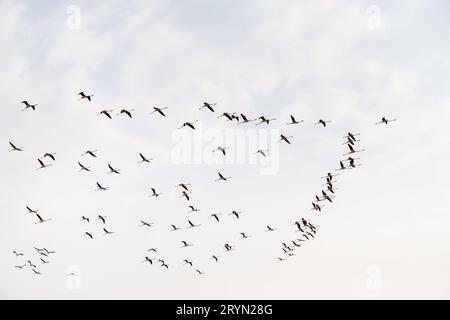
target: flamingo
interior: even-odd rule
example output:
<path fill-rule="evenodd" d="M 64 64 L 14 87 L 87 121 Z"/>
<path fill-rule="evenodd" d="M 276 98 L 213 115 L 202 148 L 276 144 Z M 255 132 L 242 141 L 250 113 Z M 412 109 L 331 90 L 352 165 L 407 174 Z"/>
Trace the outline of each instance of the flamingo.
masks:
<path fill-rule="evenodd" d="M 50 158 L 54 161 L 56 161 L 55 156 L 57 154 L 53 153 L 45 153 L 43 156 L 43 158 L 49 157 Z"/>
<path fill-rule="evenodd" d="M 103 228 L 104 233 L 105 231 L 104 235 L 114 234 L 115 232 L 108 231 L 106 228 Z"/>
<path fill-rule="evenodd" d="M 195 224 L 189 220 L 188 221 L 189 226 L 186 228 L 193 228 L 201 226 L 201 224 L 195 225 L 197 224 Z"/>
<path fill-rule="evenodd" d="M 55 251 L 50 251 L 45 248 L 43 250 L 47 252 L 48 255 L 56 253 Z"/>
<path fill-rule="evenodd" d="M 245 115 L 241 113 L 240 115 L 242 120 L 243 121 L 238 124 L 242 124 L 256 121 L 257 120 L 259 119 L 248 119 Z"/>
<path fill-rule="evenodd" d="M 335 193 L 335 189 L 334 189 L 332 184 L 331 183 L 327 185 L 327 190 L 331 192 L 333 195 Z"/>
<path fill-rule="evenodd" d="M 301 247 L 301 245 L 296 243 L 294 240 L 291 241 L 295 247 Z"/>
<path fill-rule="evenodd" d="M 79 165 L 81 169 L 78 171 L 86 171 L 90 172 L 91 171 L 90 168 L 91 167 L 85 166 L 79 162 L 78 161 L 78 165 Z"/>
<path fill-rule="evenodd" d="M 182 129 L 182 128 L 187 126 L 188 127 L 192 129 L 192 130 L 196 130 L 196 129 L 194 125 L 195 123 L 199 121 L 200 120 L 197 120 L 193 122 L 187 122 L 183 123 L 183 125 L 177 129 Z"/>
<path fill-rule="evenodd" d="M 190 206 L 188 207 L 192 210 L 189 211 L 189 213 L 194 212 L 198 212 L 201 210 L 199 209 L 194 208 L 196 207 Z"/>
<path fill-rule="evenodd" d="M 365 151 L 365 149 L 357 150 L 355 150 L 351 144 L 349 144 L 347 145 L 350 151 L 348 153 L 344 154 L 344 156 L 347 155 L 356 153 Z"/>
<path fill-rule="evenodd" d="M 121 109 L 120 113 L 116 115 L 126 114 L 129 118 L 132 118 L 132 116 L 131 112 L 136 110 L 134 109 Z"/>
<path fill-rule="evenodd" d="M 89 155 L 93 157 L 97 157 L 95 154 L 96 151 L 97 153 L 97 150 L 89 150 L 85 151 L 82 155 L 83 156 L 87 154 L 88 155 Z"/>
<path fill-rule="evenodd" d="M 262 149 L 258 150 L 255 154 L 260 154 L 264 157 L 266 157 L 268 152 L 271 150 L 260 150 Z"/>
<path fill-rule="evenodd" d="M 153 111 L 149 114 L 152 114 L 156 112 L 165 117 L 166 117 L 166 115 L 162 110 L 168 109 L 166 108 L 168 107 L 161 108 L 157 107 L 153 107 L 154 111 Z"/>
<path fill-rule="evenodd" d="M 93 237 L 92 233 L 88 232 L 85 232 L 85 235 L 91 238 L 92 240 L 93 238 Z"/>
<path fill-rule="evenodd" d="M 322 190 L 322 194 L 324 198 L 325 199 L 329 201 L 331 204 L 332 202 L 332 201 L 329 195 L 327 194 L 326 193 L 326 192 Z"/>
<path fill-rule="evenodd" d="M 240 216 L 240 215 L 242 212 L 232 211 L 232 212 L 228 214 L 230 215 L 234 215 L 238 220 Z"/>
<path fill-rule="evenodd" d="M 324 125 L 322 126 L 326 127 L 326 123 L 330 123 L 332 121 L 319 119 L 317 123 L 314 124 L 317 125 L 319 124 Z"/>
<path fill-rule="evenodd" d="M 353 139 L 347 138 L 347 141 L 341 144 L 344 145 L 348 144 L 352 145 L 355 145 L 355 142 L 356 141 L 351 140 Z M 358 142 L 361 140 L 357 140 L 356 142 Z"/>
<path fill-rule="evenodd" d="M 389 122 L 393 122 L 398 120 L 396 119 L 387 119 L 386 117 L 382 117 L 381 121 L 374 124 L 377 125 L 382 124 L 386 124 L 386 126 Z"/>
<path fill-rule="evenodd" d="M 18 253 L 17 251 L 13 251 L 13 253 L 14 253 L 16 257 L 21 256 L 23 256 L 23 253 Z"/>
<path fill-rule="evenodd" d="M 234 250 L 234 246 L 228 245 L 230 244 L 225 244 L 224 246 L 226 251 L 228 251 L 226 252 Z"/>
<path fill-rule="evenodd" d="M 194 245 L 192 244 L 191 244 L 185 241 L 181 241 L 183 245 L 182 247 L 189 247 Z"/>
<path fill-rule="evenodd" d="M 178 226 L 172 225 L 171 224 L 172 230 L 170 231 L 178 231 L 182 229 L 177 227 Z"/>
<path fill-rule="evenodd" d="M 102 114 L 109 118 L 109 119 L 113 119 L 112 118 L 110 113 L 114 111 L 112 110 L 103 110 L 98 114 L 97 115 L 97 116 L 102 115 Z"/>
<path fill-rule="evenodd" d="M 328 172 L 326 176 L 325 176 L 321 178 L 326 178 L 328 182 L 329 181 L 333 181 L 332 180 L 334 177 L 340 175 L 338 174 L 334 174 L 334 175 L 329 172 Z"/>
<path fill-rule="evenodd" d="M 53 165 L 51 164 L 44 164 L 44 162 L 40 159 L 38 157 L 37 161 L 39 162 L 40 166 L 40 167 L 35 170 L 43 169 L 47 167 L 49 167 Z"/>
<path fill-rule="evenodd" d="M 29 103 L 29 102 L 25 100 L 20 102 L 25 105 L 25 108 L 21 110 L 24 111 L 25 111 L 25 110 L 30 108 L 34 111 L 36 110 L 36 106 L 38 106 L 38 104 L 34 104 L 34 105 Z"/>
<path fill-rule="evenodd" d="M 114 173 L 116 174 L 120 174 L 120 169 L 117 169 L 117 170 L 113 168 L 109 163 L 108 166 L 110 170 L 108 173 L 109 174 Z"/>
<path fill-rule="evenodd" d="M 268 119 L 263 116 L 259 117 L 258 119 L 261 121 L 255 125 L 261 125 L 259 124 L 266 123 L 267 125 L 271 122 L 269 121 L 274 121 L 277 119 L 275 118 Z"/>
<path fill-rule="evenodd" d="M 151 188 L 152 192 L 151 198 L 152 197 L 156 197 L 156 198 L 160 196 L 162 193 L 157 193 L 156 189 L 155 188 Z"/>
<path fill-rule="evenodd" d="M 83 215 L 81 221 L 87 221 L 89 224 L 90 220 L 90 219 L 84 216 Z"/>
<path fill-rule="evenodd" d="M 303 228 L 302 230 L 300 222 L 296 221 L 295 222 L 293 225 L 297 226 L 298 230 L 298 231 L 303 232 Z"/>
<path fill-rule="evenodd" d="M 186 197 L 185 198 L 188 200 L 186 201 L 190 201 L 189 193 L 190 194 L 192 193 L 190 192 L 182 191 L 182 196 L 180 198 Z"/>
<path fill-rule="evenodd" d="M 99 184 L 99 182 L 97 182 L 98 189 L 95 190 L 98 191 L 105 191 L 109 189 L 109 187 L 104 187 Z"/>
<path fill-rule="evenodd" d="M 9 152 L 16 151 L 23 151 L 23 148 L 22 147 L 18 147 L 14 145 L 10 140 L 9 143 L 12 148 L 13 149 L 9 150 Z"/>
<path fill-rule="evenodd" d="M 217 148 L 213 150 L 213 154 L 214 153 L 218 151 L 222 152 L 224 156 L 225 154 L 226 156 L 226 150 L 230 148 L 226 147 L 222 147 L 221 146 L 217 147 Z"/>
<path fill-rule="evenodd" d="M 357 136 L 361 135 L 358 133 L 354 133 L 348 132 L 346 136 L 342 137 L 345 138 L 347 138 L 353 141 L 354 142 L 360 141 L 356 139 L 356 135 Z"/>
<path fill-rule="evenodd" d="M 241 233 L 241 239 L 247 239 L 251 237 L 251 236 L 244 234 L 246 233 L 241 232 L 240 235 Z"/>
<path fill-rule="evenodd" d="M 282 134 L 281 135 L 281 140 L 280 138 L 279 142 L 284 141 L 289 144 L 290 144 L 292 143 L 288 140 L 294 137 L 292 136 L 287 137 Z"/>
<path fill-rule="evenodd" d="M 224 177 L 219 171 L 218 176 L 219 174 L 219 178 L 215 180 L 216 182 L 221 181 L 226 181 L 232 178 L 230 177 Z"/>
<path fill-rule="evenodd" d="M 149 223 L 142 220 L 140 221 L 141 223 L 140 227 L 144 227 L 144 226 L 148 227 L 152 227 L 154 223 Z"/>
<path fill-rule="evenodd" d="M 224 112 L 223 114 L 217 117 L 217 118 L 226 117 L 228 121 L 232 121 L 234 119 L 233 116 L 234 114 L 235 116 L 235 112 L 233 113 Z"/>
<path fill-rule="evenodd" d="M 299 120 L 301 121 L 296 120 L 294 116 L 290 115 L 291 122 L 289 123 L 287 123 L 287 125 L 291 125 L 300 124 L 302 122 L 304 122 L 304 120 Z"/>
<path fill-rule="evenodd" d="M 48 254 L 41 251 L 38 251 L 38 255 L 39 254 L 43 256 L 48 257 Z"/>
<path fill-rule="evenodd" d="M 89 95 L 86 94 L 82 91 L 77 94 L 80 96 L 82 96 L 77 100 L 87 99 L 90 103 L 91 101 L 91 97 L 95 96 L 93 94 Z"/>
<path fill-rule="evenodd" d="M 106 224 L 106 216 L 98 215 L 96 221 L 101 220 L 103 224 Z"/>
<path fill-rule="evenodd" d="M 190 186 L 190 183 L 181 183 L 177 185 L 176 186 L 176 187 L 180 187 L 187 191 L 189 191 L 188 187 L 186 186 Z"/>
<path fill-rule="evenodd" d="M 266 232 L 272 232 L 276 230 L 277 230 L 277 228 L 273 228 L 268 225 L 267 224 L 267 228 Z"/>
<path fill-rule="evenodd" d="M 199 108 L 200 111 L 202 109 L 205 108 L 209 109 L 211 112 L 215 112 L 214 108 L 212 106 L 216 105 L 216 103 L 212 103 L 204 102 L 202 107 Z"/>
<path fill-rule="evenodd" d="M 218 262 L 218 259 L 219 257 L 215 255 L 212 255 L 211 259 L 216 260 L 214 261 Z"/>
<path fill-rule="evenodd" d="M 138 162 L 138 164 L 141 163 L 145 162 L 147 163 L 151 163 L 149 162 L 155 159 L 151 158 L 150 159 L 146 158 L 142 153 L 139 153 L 139 155 L 141 159 L 142 160 Z"/>
<path fill-rule="evenodd" d="M 355 160 L 359 160 L 361 158 L 357 158 L 349 157 L 345 160 L 343 161 L 349 161 L 349 166 L 352 168 L 356 168 L 357 166 L 361 166 L 361 164 L 355 164 Z"/>
<path fill-rule="evenodd" d="M 34 224 L 37 224 L 42 223 L 53 220 L 51 219 L 44 219 L 37 213 L 35 213 L 36 217 L 40 220 Z"/>
<path fill-rule="evenodd" d="M 218 215 L 219 216 L 223 214 L 212 214 L 208 217 L 213 218 L 214 218 L 218 221 L 216 222 L 220 222 Z"/>
<path fill-rule="evenodd" d="M 34 210 L 27 206 L 26 207 L 27 211 L 28 210 L 27 214 L 32 213 L 36 214 L 37 212 L 38 214 L 39 210 Z"/>
<path fill-rule="evenodd" d="M 18 266 L 20 265 L 13 266 L 15 267 L 13 268 L 21 269 L 27 265 L 25 264 L 23 265 Z"/>
<path fill-rule="evenodd" d="M 152 265 L 153 264 L 153 260 L 151 259 L 147 256 L 146 256 L 144 261 L 141 262 L 143 263 L 148 262 Z"/>
<path fill-rule="evenodd" d="M 36 269 L 32 269 L 32 271 L 33 271 L 35 275 L 42 275 L 42 273 L 39 273 L 41 272 L 34 270 Z"/>
<path fill-rule="evenodd" d="M 193 266 L 193 262 L 186 259 L 184 261 L 185 266 L 187 264 L 188 264 L 192 267 Z"/>
<path fill-rule="evenodd" d="M 347 168 L 343 163 L 342 161 L 338 162 L 340 163 L 340 167 L 337 169 L 335 169 L 335 171 L 346 170 Z"/>

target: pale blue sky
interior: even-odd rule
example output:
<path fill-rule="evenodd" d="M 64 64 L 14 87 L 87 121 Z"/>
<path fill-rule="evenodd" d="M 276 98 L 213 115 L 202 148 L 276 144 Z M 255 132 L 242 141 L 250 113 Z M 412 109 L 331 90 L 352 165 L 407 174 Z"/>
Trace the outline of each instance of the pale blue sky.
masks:
<path fill-rule="evenodd" d="M 450 45 L 447 40 L 450 29 L 448 1 L 244 1 L 74 1 L 67 2 L 2 0 L 0 26 L 0 93 L 2 100 L 0 171 L 0 298 L 237 298 L 450 298 L 449 218 L 446 201 L 449 192 L 447 168 L 450 139 L 448 127 L 449 109 Z M 177 164 L 172 154 L 177 147 L 176 128 L 186 121 L 199 120 L 199 138 L 218 133 L 238 134 L 243 127 L 256 135 L 255 126 L 234 126 L 203 110 L 197 110 L 203 101 L 217 102 L 217 112 L 242 112 L 252 117 L 264 115 L 278 119 L 267 128 L 294 136 L 292 145 L 272 146 L 279 169 L 273 175 L 264 175 L 256 164 Z M 337 197 L 319 216 L 310 210 L 311 200 L 322 188 L 320 177 L 337 166 L 344 149 L 341 138 L 347 131 L 361 132 L 361 168 L 339 177 Z M 275 262 L 280 253 L 280 243 L 296 237 L 291 223 L 303 216 L 320 225 L 319 235 L 285 263 Z M 38 278 L 28 269 L 17 271 L 12 267 L 22 261 L 11 253 L 14 249 L 39 262 L 32 246 L 44 246 L 58 251 L 49 265 L 39 266 L 44 276 Z M 169 232 L 170 224 L 187 225 L 187 205 L 173 186 L 183 181 L 192 182 L 192 203 L 203 210 L 191 219 L 203 225 L 197 229 Z M 148 248 L 156 246 L 172 268 L 168 271 L 141 264 Z M 82 215 L 93 218 L 100 212 L 108 217 L 108 227 L 117 233 L 109 238 L 104 238 L 97 220 L 87 225 L 78 221 Z M 111 121 L 95 115 L 102 109 L 115 109 L 114 115 L 123 107 L 136 108 L 133 120 L 115 116 Z M 46 152 L 56 152 L 57 162 L 39 173 L 36 158 Z M 71 4 L 80 9 L 80 29 L 69 29 L 67 9 Z M 52 222 L 35 226 L 33 217 L 26 214 L 25 205 L 35 207 Z M 79 269 L 81 288 L 68 290 L 66 272 Z M 207 274 L 200 278 L 181 262 L 186 257 Z M 92 103 L 78 102 L 75 94 L 81 90 L 95 94 Z M 36 112 L 20 112 L 23 99 L 40 104 Z M 156 159 L 149 167 L 137 165 L 139 151 Z M 234 177 L 228 184 L 214 184 L 218 170 Z M 168 106 L 166 119 L 149 114 L 154 106 Z M 297 127 L 285 127 L 291 113 L 306 121 Z M 94 160 L 79 156 L 86 149 L 99 149 L 99 158 Z M 120 177 L 107 176 L 107 162 L 122 169 Z M 373 126 L 383 116 L 399 119 L 387 127 Z M 96 180 L 112 187 L 106 194 L 94 193 Z M 77 160 L 88 163 L 94 170 L 88 174 L 78 172 Z M 153 232 L 138 227 L 140 219 L 156 222 Z M 9 139 L 25 149 L 23 153 L 8 153 Z M 152 185 L 165 193 L 160 199 L 148 199 Z M 235 209 L 245 212 L 238 222 L 225 214 Z M 326 129 L 312 125 L 320 118 L 333 120 Z M 225 242 L 238 246 L 235 252 L 226 255 L 222 249 Z M 223 212 L 223 222 L 216 224 L 208 215 Z M 181 239 L 195 243 L 194 248 L 179 249 Z M 280 228 L 271 235 L 264 232 L 267 223 Z M 92 242 L 82 236 L 85 231 L 93 231 L 96 237 Z M 239 240 L 239 231 L 253 235 L 248 241 Z M 210 259 L 211 254 L 221 255 L 221 262 L 215 265 Z M 256 150 L 234 148 L 229 140 L 233 152 L 251 153 Z M 206 142 L 200 146 L 208 151 L 214 143 Z"/>

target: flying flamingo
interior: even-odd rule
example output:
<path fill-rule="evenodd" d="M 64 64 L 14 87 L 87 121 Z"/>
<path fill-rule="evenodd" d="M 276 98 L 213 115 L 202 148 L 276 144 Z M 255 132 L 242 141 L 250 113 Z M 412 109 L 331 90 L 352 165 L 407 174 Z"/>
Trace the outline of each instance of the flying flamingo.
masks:
<path fill-rule="evenodd" d="M 327 120 L 329 121 L 325 120 L 319 119 L 317 123 L 314 124 L 316 125 L 320 124 L 324 126 L 322 127 L 326 127 L 327 126 L 326 123 L 330 123 L 332 121 Z"/>
<path fill-rule="evenodd" d="M 36 110 L 36 106 L 38 106 L 38 104 L 33 104 L 35 105 L 28 103 L 28 101 L 24 100 L 25 101 L 20 102 L 25 105 L 25 108 L 21 110 L 24 111 L 25 111 L 25 110 L 30 108 L 34 111 Z"/>
<path fill-rule="evenodd" d="M 37 224 L 42 223 L 53 220 L 51 219 L 44 219 L 37 213 L 35 213 L 36 217 L 40 220 L 34 224 Z"/>
<path fill-rule="evenodd" d="M 88 172 L 90 171 L 90 167 L 85 166 L 79 162 L 78 161 L 78 165 L 82 168 L 78 171 L 88 171 Z"/>
<path fill-rule="evenodd" d="M 294 137 L 292 136 L 287 137 L 282 134 L 281 135 L 281 140 L 280 138 L 279 142 L 284 141 L 289 144 L 290 144 L 292 143 L 288 140 Z"/>
<path fill-rule="evenodd" d="M 47 167 L 49 167 L 53 165 L 51 164 L 44 164 L 44 162 L 40 159 L 39 158 L 37 159 L 40 165 L 40 167 L 35 170 L 43 169 Z"/>
<path fill-rule="evenodd" d="M 261 125 L 259 124 L 266 123 L 268 125 L 271 121 L 275 121 L 277 119 L 275 118 L 268 119 L 263 116 L 259 117 L 258 119 L 261 121 L 255 125 Z"/>
<path fill-rule="evenodd" d="M 287 125 L 291 125 L 300 124 L 302 122 L 304 122 L 304 120 L 299 120 L 301 121 L 296 120 L 294 116 L 290 115 L 291 122 L 289 123 L 287 123 Z"/>
<path fill-rule="evenodd" d="M 16 151 L 23 151 L 23 148 L 21 147 L 16 147 L 13 143 L 9 141 L 9 143 L 12 148 L 13 149 L 9 150 L 9 152 Z"/>
<path fill-rule="evenodd" d="M 156 112 L 165 117 L 166 117 L 166 115 L 162 110 L 168 109 L 166 108 L 168 107 L 161 108 L 157 107 L 153 107 L 154 111 L 153 111 L 149 114 L 152 114 Z"/>
<path fill-rule="evenodd" d="M 238 124 L 241 124 L 253 122 L 259 119 L 248 119 L 245 115 L 241 113 L 240 115 L 242 120 L 243 121 Z"/>
<path fill-rule="evenodd" d="M 104 187 L 99 184 L 99 182 L 97 182 L 98 189 L 95 190 L 98 191 L 105 191 L 109 189 L 109 187 Z"/>
<path fill-rule="evenodd" d="M 109 174 L 114 173 L 116 174 L 120 174 L 120 169 L 117 169 L 117 170 L 113 168 L 109 163 L 108 166 L 110 170 L 108 173 Z"/>
<path fill-rule="evenodd" d="M 212 106 L 216 105 L 216 103 L 212 103 L 204 102 L 202 107 L 199 108 L 199 110 L 203 109 L 204 108 L 208 108 L 211 112 L 215 112 L 215 111 Z"/>
<path fill-rule="evenodd" d="M 219 174 L 219 178 L 215 180 L 216 182 L 219 181 L 226 181 L 232 178 L 230 177 L 224 177 L 219 171 L 218 176 Z"/>
<path fill-rule="evenodd" d="M 77 94 L 80 96 L 82 96 L 77 100 L 81 100 L 86 99 L 90 102 L 91 102 L 91 97 L 95 96 L 93 94 L 89 95 L 86 94 L 82 91 Z"/>
<path fill-rule="evenodd" d="M 199 121 L 200 120 L 197 120 L 193 122 L 187 122 L 183 123 L 183 125 L 177 129 L 182 129 L 182 128 L 187 126 L 188 127 L 192 129 L 192 130 L 196 130 L 196 129 L 194 125 L 195 123 Z"/>
<path fill-rule="evenodd" d="M 152 192 L 151 198 L 152 197 L 156 197 L 156 198 L 160 196 L 162 193 L 158 193 L 155 188 L 151 188 Z"/>
<path fill-rule="evenodd" d="M 125 114 L 130 118 L 132 118 L 132 116 L 131 112 L 136 110 L 134 109 L 122 109 L 117 115 Z"/>
<path fill-rule="evenodd" d="M 109 119 L 113 119 L 112 118 L 110 113 L 114 111 L 112 110 L 103 110 L 98 114 L 97 115 L 97 116 L 102 115 L 102 114 L 109 118 Z"/>
<path fill-rule="evenodd" d="M 87 154 L 88 155 L 89 155 L 93 157 L 97 157 L 95 154 L 96 151 L 97 153 L 97 150 L 89 150 L 85 151 L 82 155 L 83 156 Z"/>
<path fill-rule="evenodd" d="M 142 153 L 139 153 L 139 155 L 141 159 L 142 160 L 137 163 L 144 163 L 142 162 L 151 163 L 149 162 L 155 159 L 151 158 L 150 159 L 146 158 Z"/>
<path fill-rule="evenodd" d="M 393 122 L 398 120 L 396 119 L 387 119 L 386 117 L 382 117 L 381 121 L 374 124 L 376 125 L 383 124 L 387 125 L 389 122 Z"/>

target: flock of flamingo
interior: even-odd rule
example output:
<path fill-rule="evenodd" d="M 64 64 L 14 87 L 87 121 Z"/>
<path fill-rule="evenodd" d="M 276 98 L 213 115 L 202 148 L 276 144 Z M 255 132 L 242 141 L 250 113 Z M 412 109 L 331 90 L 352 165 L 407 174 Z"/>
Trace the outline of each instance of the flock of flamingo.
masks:
<path fill-rule="evenodd" d="M 346 158 L 340 160 L 338 167 L 333 169 L 321 178 L 325 180 L 324 187 L 312 200 L 312 211 L 321 212 L 327 203 L 332 204 L 336 194 L 336 177 L 343 171 L 349 171 L 361 166 L 355 154 L 366 150 L 357 148 L 359 133 L 348 132 L 343 138 L 343 144 L 349 149 L 342 155 Z M 307 242 L 315 238 L 319 227 L 303 217 L 291 225 L 294 229 L 294 235 L 281 244 L 280 255 L 276 257 L 276 261 L 285 261 L 295 255 L 295 250 L 301 247 Z M 268 125 L 278 119 L 262 116 L 255 118 L 250 118 L 243 114 L 224 112 L 216 118 L 224 118 L 228 121 L 241 125 L 255 122 L 256 125 Z M 170 265 L 166 260 L 158 255 L 158 248 L 150 248 L 146 253 L 143 262 L 152 265 L 158 265 L 162 268 L 169 269 Z M 18 258 L 25 259 L 22 264 L 18 264 L 13 267 L 19 270 L 28 267 L 36 275 L 43 275 L 31 258 L 25 258 L 24 254 L 14 249 L 13 254 Z M 41 170 L 51 167 L 56 160 L 56 154 L 48 152 L 37 158 L 38 166 L 35 170 Z M 40 265 L 51 263 L 50 258 L 55 252 L 46 248 L 34 248 Z M 172 233 L 185 229 L 191 229 L 200 228 L 202 224 L 193 222 L 194 218 L 189 218 L 184 226 L 173 224 L 167 227 Z M 95 219 L 100 226 L 101 232 L 104 236 L 114 236 L 116 232 L 107 227 L 107 216 L 98 215 Z M 52 218 L 46 217 L 38 211 L 25 204 L 26 214 L 34 215 L 36 224 L 51 222 Z M 183 182 L 174 186 L 180 189 L 180 198 L 184 198 L 188 203 L 191 199 L 190 183 Z M 178 262 L 189 267 L 199 275 L 205 275 L 204 270 L 195 262 L 187 259 Z M 195 124 L 200 120 L 183 122 L 177 129 L 197 130 Z M 137 152 L 137 164 L 150 164 L 154 159 Z M 211 113 L 216 113 L 216 103 L 204 102 L 199 111 L 204 109 Z M 25 148 L 9 140 L 10 152 L 25 153 Z M 153 107 L 151 114 L 156 114 L 162 117 L 167 117 L 167 107 Z M 229 183 L 232 178 L 218 171 L 215 182 Z M 223 220 L 222 213 L 213 213 L 205 217 L 213 222 L 219 223 Z M 21 102 L 24 106 L 23 111 L 27 110 L 36 111 L 39 104 L 32 104 L 25 100 Z M 83 150 L 82 157 L 98 158 L 98 150 Z M 132 118 L 134 109 L 122 109 L 115 115 Z M 293 137 L 281 134 L 278 142 L 291 145 Z M 285 125 L 298 125 L 304 122 L 291 115 Z M 97 115 L 112 119 L 114 110 L 101 110 Z M 121 175 L 121 170 L 108 163 L 108 174 Z M 85 100 L 91 104 L 93 95 L 79 92 L 79 100 Z M 90 172 L 91 168 L 85 164 L 83 160 L 78 160 L 79 171 Z M 92 218 L 82 215 L 79 222 L 90 228 Z M 153 186 L 148 197 L 157 198 L 164 195 Z M 237 246 L 226 242 L 221 249 L 225 252 L 236 250 Z M 243 212 L 233 210 L 226 214 L 232 218 L 239 220 Z M 109 187 L 97 181 L 95 191 L 107 192 Z M 227 156 L 228 147 L 219 146 L 212 151 Z M 94 240 L 98 235 L 87 229 L 83 236 L 89 240 Z M 141 220 L 139 227 L 146 228 L 153 228 L 156 223 Z M 397 120 L 383 117 L 374 125 L 387 124 Z M 330 120 L 319 119 L 315 124 L 326 128 Z M 215 253 L 210 255 L 210 259 L 214 264 L 220 261 L 220 255 Z M 187 248 L 195 245 L 184 239 L 180 244 L 180 248 Z M 279 229 L 274 226 L 266 225 L 264 232 L 275 232 Z M 240 240 L 246 240 L 253 237 L 245 232 L 240 232 Z M 256 150 L 256 153 L 265 158 L 270 150 Z M 190 204 L 188 214 L 201 211 Z"/>

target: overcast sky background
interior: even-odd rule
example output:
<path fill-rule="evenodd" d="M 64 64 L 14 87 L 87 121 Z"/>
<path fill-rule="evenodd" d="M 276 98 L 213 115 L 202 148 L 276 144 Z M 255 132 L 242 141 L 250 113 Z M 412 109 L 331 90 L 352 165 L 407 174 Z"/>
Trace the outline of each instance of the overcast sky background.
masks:
<path fill-rule="evenodd" d="M 0 298 L 239 299 L 364 298 L 450 298 L 450 244 L 448 202 L 450 189 L 448 181 L 450 99 L 448 88 L 450 69 L 450 4 L 446 1 L 270 1 L 135 1 L 0 1 L 0 94 L 2 102 L 0 169 Z M 199 120 L 197 138 L 244 129 L 276 139 L 279 132 L 294 136 L 292 145 L 271 143 L 272 156 L 279 169 L 267 175 L 255 163 L 178 163 L 173 151 L 180 147 L 179 133 L 194 135 L 190 130 L 176 130 L 183 122 Z M 361 133 L 358 147 L 368 149 L 359 155 L 362 166 L 337 177 L 337 198 L 319 214 L 310 211 L 312 198 L 323 188 L 320 177 L 336 168 L 345 150 L 342 137 L 349 131 Z M 276 262 L 282 243 L 298 236 L 291 224 L 302 216 L 321 226 L 316 239 L 307 243 L 285 262 Z M 215 117 L 225 111 L 278 118 L 270 126 L 236 125 Z M 174 186 L 181 182 L 192 182 L 192 203 L 202 211 L 188 215 L 187 203 Z M 158 247 L 156 258 L 164 258 L 171 270 L 141 263 L 150 247 Z M 25 259 L 14 257 L 13 250 L 22 252 L 37 265 L 43 276 L 35 276 L 29 268 L 13 269 Z M 103 237 L 100 221 L 80 222 L 82 214 L 93 219 L 99 212 L 107 216 L 107 228 L 117 233 Z M 52 167 L 37 171 L 37 158 L 46 152 L 55 152 L 57 160 Z M 42 265 L 32 246 L 56 250 L 50 264 Z M 26 214 L 26 204 L 53 221 L 35 225 L 36 217 Z M 196 229 L 169 232 L 170 224 L 186 227 L 188 219 L 203 225 Z M 229 153 L 255 153 L 251 147 L 238 147 L 228 139 Z M 20 112 L 22 99 L 39 104 L 37 111 Z M 123 107 L 135 108 L 134 119 L 114 116 Z M 217 114 L 198 109 L 204 101 L 217 102 Z M 167 106 L 167 118 L 149 114 L 154 106 Z M 137 165 L 139 152 L 156 159 L 149 165 Z M 218 170 L 233 177 L 228 183 L 214 183 Z M 76 92 L 94 93 L 93 102 L 77 101 Z M 95 116 L 101 109 L 115 109 L 113 120 Z M 205 275 L 199 276 L 181 261 L 189 258 Z M 285 126 L 291 114 L 306 121 L 298 126 Z M 399 120 L 387 126 L 373 125 L 383 116 Z M 97 160 L 81 156 L 83 150 L 99 149 Z M 120 176 L 108 176 L 108 162 L 122 170 Z M 96 180 L 111 188 L 108 192 L 94 192 Z M 25 149 L 22 153 L 9 152 L 8 140 Z M 215 142 L 205 142 L 199 145 L 208 157 Z M 148 198 L 152 186 L 164 193 L 159 199 Z M 79 172 L 77 160 L 92 167 L 91 173 Z M 140 220 L 155 222 L 154 229 L 139 228 Z M 332 121 L 326 129 L 313 124 L 320 118 Z M 244 211 L 239 221 L 225 214 L 233 210 Z M 207 217 L 212 213 L 224 213 L 221 224 Z M 232 253 L 222 252 L 225 242 L 237 246 Z M 182 239 L 194 243 L 193 247 L 180 249 Z M 275 233 L 264 233 L 267 224 L 279 228 Z M 239 240 L 240 231 L 253 235 L 249 240 Z M 94 232 L 94 241 L 83 236 L 85 231 Z M 209 260 L 212 254 L 220 255 L 219 264 Z M 66 276 L 76 271 L 76 279 Z"/>

